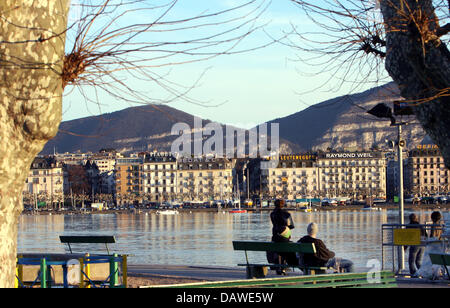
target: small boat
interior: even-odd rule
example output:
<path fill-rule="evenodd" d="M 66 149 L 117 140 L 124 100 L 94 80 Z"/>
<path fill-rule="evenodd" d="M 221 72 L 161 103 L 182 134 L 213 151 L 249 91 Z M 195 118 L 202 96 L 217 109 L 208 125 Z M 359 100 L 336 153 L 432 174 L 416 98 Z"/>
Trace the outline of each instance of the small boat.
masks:
<path fill-rule="evenodd" d="M 229 212 L 232 213 L 247 213 L 247 210 L 236 208 L 237 209 L 233 209 Z"/>
<path fill-rule="evenodd" d="M 175 215 L 180 213 L 176 210 L 159 210 L 155 212 L 157 213 L 155 214 L 166 215 Z"/>
<path fill-rule="evenodd" d="M 377 207 L 369 206 L 364 206 L 363 210 L 368 210 L 377 211 L 381 211 L 381 208 Z"/>
<path fill-rule="evenodd" d="M 312 207 L 308 206 L 301 206 L 303 207 L 299 207 L 298 206 L 297 211 L 302 212 L 310 213 L 314 211 L 313 210 Z"/>

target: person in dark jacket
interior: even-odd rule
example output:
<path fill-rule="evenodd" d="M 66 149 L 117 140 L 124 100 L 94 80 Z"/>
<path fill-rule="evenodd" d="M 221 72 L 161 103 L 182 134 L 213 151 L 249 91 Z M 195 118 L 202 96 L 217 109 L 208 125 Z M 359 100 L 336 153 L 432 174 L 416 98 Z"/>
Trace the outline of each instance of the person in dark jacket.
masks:
<path fill-rule="evenodd" d="M 425 252 L 425 248 L 422 246 L 409 246 L 409 259 L 408 259 L 410 274 L 414 277 L 418 277 L 417 272 L 420 268 L 422 264 L 424 252 Z M 410 221 L 409 226 L 406 227 L 409 228 L 420 228 L 421 230 L 421 237 L 423 238 L 427 238 L 427 233 L 423 227 L 417 226 L 417 227 L 413 225 L 420 225 L 419 220 L 416 214 L 412 213 L 409 217 Z"/>
<path fill-rule="evenodd" d="M 315 245 L 316 253 L 314 254 L 303 254 L 303 261 L 304 265 L 314 267 L 327 267 L 332 268 L 338 272 L 354 272 L 353 262 L 349 260 L 341 258 L 337 258 L 334 252 L 329 250 L 326 246 L 323 241 L 317 238 L 318 229 L 318 225 L 315 223 L 310 223 L 307 228 L 308 235 L 301 238 L 298 242 L 301 243 L 312 243 Z"/>
<path fill-rule="evenodd" d="M 291 230 L 294 229 L 294 224 L 291 215 L 287 210 L 283 209 L 285 204 L 284 200 L 279 199 L 275 201 L 275 209 L 270 215 L 271 220 L 273 225 L 272 232 L 272 242 L 289 242 L 291 237 Z"/>
<path fill-rule="evenodd" d="M 439 240 L 441 240 L 441 237 L 443 232 L 442 227 L 434 226 L 432 228 L 431 226 L 430 238 L 435 238 Z M 431 220 L 432 218 L 433 225 L 442 225 L 442 220 L 441 222 L 442 217 L 441 213 L 438 211 L 434 211 L 431 215 Z"/>
<path fill-rule="evenodd" d="M 294 224 L 291 215 L 288 211 L 284 209 L 285 201 L 280 199 L 275 201 L 275 209 L 270 215 L 271 220 L 273 225 L 272 232 L 272 242 L 290 242 L 291 236 L 291 230 L 294 229 Z M 267 257 L 269 262 L 276 264 L 281 264 L 298 265 L 298 261 L 297 257 L 295 253 L 268 253 Z M 281 275 L 285 274 L 284 269 L 277 269 L 277 274 Z"/>

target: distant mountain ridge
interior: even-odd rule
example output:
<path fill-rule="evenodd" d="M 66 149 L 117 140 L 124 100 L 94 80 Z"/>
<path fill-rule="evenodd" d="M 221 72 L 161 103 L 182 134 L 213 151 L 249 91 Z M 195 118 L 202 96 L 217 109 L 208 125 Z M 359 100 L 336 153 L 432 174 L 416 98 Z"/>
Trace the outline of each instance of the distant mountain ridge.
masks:
<path fill-rule="evenodd" d="M 390 103 L 399 98 L 398 90 L 394 84 L 390 83 L 361 93 L 343 96 L 320 103 L 286 117 L 272 120 L 266 124 L 278 123 L 280 128 L 280 139 L 281 151 L 285 154 L 296 153 L 304 151 L 333 149 L 340 150 L 370 149 L 384 144 L 386 139 L 396 140 L 396 129 L 389 126 L 389 121 L 380 121 L 365 112 L 380 102 Z M 48 142 L 41 154 L 51 154 L 55 151 L 60 153 L 69 152 L 96 152 L 103 148 L 113 148 L 121 152 L 140 151 L 170 151 L 172 143 L 178 136 L 171 135 L 172 126 L 177 123 L 185 123 L 194 129 L 194 116 L 166 105 L 143 105 L 100 115 L 62 122 L 57 136 Z M 412 124 L 405 127 L 405 139 L 410 147 L 415 146 L 423 142 L 426 135 L 419 124 Z M 212 121 L 208 120 L 202 120 L 203 127 Z M 239 131 L 245 131 L 240 128 L 234 128 Z"/>
<path fill-rule="evenodd" d="M 162 151 L 169 151 L 172 143 L 178 136 L 171 136 L 171 130 L 174 124 L 179 123 L 185 123 L 194 128 L 194 116 L 171 107 L 164 105 L 144 105 L 142 106 L 132 107 L 115 112 L 68 121 L 62 122 L 56 137 L 49 141 L 42 152 L 46 154 L 52 153 L 56 149 L 57 152 L 96 152 L 102 148 L 113 148 L 120 151 L 143 151 L 156 149 Z M 206 120 L 202 122 L 205 125 L 212 121 Z"/>
<path fill-rule="evenodd" d="M 325 150 L 329 149 L 338 150 L 365 150 L 384 147 L 386 140 L 397 140 L 397 127 L 390 127 L 390 121 L 376 118 L 366 113 L 378 103 L 385 103 L 389 106 L 393 107 L 393 101 L 401 99 L 397 86 L 393 82 L 388 84 L 359 93 L 351 95 L 347 95 L 328 100 L 286 117 L 273 120 L 267 123 L 280 123 L 280 137 L 294 144 L 303 151 Z M 414 117 L 403 118 L 412 124 L 404 126 L 403 135 L 409 148 L 414 147 L 423 142 L 429 142 L 428 137 Z"/>

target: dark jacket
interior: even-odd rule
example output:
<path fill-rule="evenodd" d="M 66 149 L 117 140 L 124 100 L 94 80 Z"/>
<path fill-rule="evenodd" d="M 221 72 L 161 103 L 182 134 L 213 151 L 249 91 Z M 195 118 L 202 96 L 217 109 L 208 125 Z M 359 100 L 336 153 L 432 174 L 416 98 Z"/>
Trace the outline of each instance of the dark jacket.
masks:
<path fill-rule="evenodd" d="M 426 238 L 427 237 L 427 233 L 425 229 L 423 228 L 425 227 L 419 226 L 406 226 L 406 228 L 420 228 L 421 232 L 421 236 Z M 420 223 L 416 221 L 410 221 L 409 225 L 419 225 Z"/>
<path fill-rule="evenodd" d="M 328 261 L 335 256 L 335 253 L 327 249 L 327 248 L 322 240 L 314 238 L 308 235 L 309 236 L 305 236 L 298 241 L 300 243 L 314 243 L 316 251 L 316 254 L 303 254 L 303 261 L 304 265 L 309 266 L 321 267 L 325 266 Z"/>
<path fill-rule="evenodd" d="M 272 230 L 273 236 L 277 236 L 281 234 L 286 228 L 287 227 L 291 229 L 292 229 L 294 228 L 294 224 L 291 216 L 289 212 L 282 209 L 276 208 L 270 215 L 273 226 Z"/>

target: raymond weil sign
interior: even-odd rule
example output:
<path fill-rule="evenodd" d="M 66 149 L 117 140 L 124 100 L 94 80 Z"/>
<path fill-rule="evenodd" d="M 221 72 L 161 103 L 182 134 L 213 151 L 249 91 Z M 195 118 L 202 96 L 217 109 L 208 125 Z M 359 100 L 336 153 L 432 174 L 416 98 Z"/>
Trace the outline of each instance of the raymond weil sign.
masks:
<path fill-rule="evenodd" d="M 325 153 L 321 155 L 321 158 L 330 159 L 363 159 L 380 158 L 382 153 L 378 152 L 343 152 L 341 153 Z"/>

